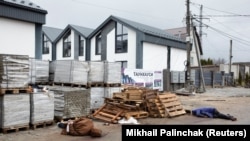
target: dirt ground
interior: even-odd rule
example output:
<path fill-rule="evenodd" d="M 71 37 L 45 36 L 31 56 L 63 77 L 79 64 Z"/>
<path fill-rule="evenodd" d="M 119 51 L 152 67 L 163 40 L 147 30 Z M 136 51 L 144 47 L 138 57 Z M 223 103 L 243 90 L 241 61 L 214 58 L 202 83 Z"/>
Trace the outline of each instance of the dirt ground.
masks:
<path fill-rule="evenodd" d="M 189 124 L 193 125 L 198 124 L 225 124 L 223 125 L 232 124 L 250 124 L 250 114 L 249 110 L 250 106 L 250 88 L 232 87 L 228 87 L 226 88 L 206 88 L 206 92 L 187 96 L 183 95 L 177 95 L 180 101 L 185 109 L 192 109 L 203 106 L 212 106 L 217 108 L 221 112 L 226 114 L 230 114 L 237 117 L 237 121 L 232 121 L 228 120 L 218 119 L 200 118 L 187 114 L 176 117 L 168 118 L 151 118 L 137 119 L 139 124 L 160 124 L 164 125 L 177 124 L 185 125 Z M 121 141 L 121 124 L 111 124 L 107 125 L 102 121 L 94 120 L 93 118 L 94 126 L 97 128 L 102 130 L 102 137 L 97 138 L 93 138 L 89 136 L 83 136 L 77 137 L 73 136 L 61 135 L 61 130 L 56 124 L 42 128 L 31 129 L 22 131 L 15 132 L 11 132 L 6 134 L 0 133 L 0 141 L 55 141 L 83 141 L 81 140 L 90 141 Z"/>

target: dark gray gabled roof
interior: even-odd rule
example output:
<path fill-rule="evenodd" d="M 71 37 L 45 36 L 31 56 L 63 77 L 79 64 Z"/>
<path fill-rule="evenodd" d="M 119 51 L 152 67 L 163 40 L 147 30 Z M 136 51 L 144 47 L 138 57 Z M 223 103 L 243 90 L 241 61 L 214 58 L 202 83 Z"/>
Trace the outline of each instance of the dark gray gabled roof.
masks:
<path fill-rule="evenodd" d="M 69 26 L 76 31 L 80 33 L 83 37 L 87 38 L 90 34 L 91 33 L 95 30 L 93 29 L 84 27 L 70 24 Z"/>
<path fill-rule="evenodd" d="M 95 30 L 93 29 L 84 27 L 76 25 L 69 24 L 60 34 L 55 40 L 56 43 L 60 38 L 64 36 L 64 34 L 68 32 L 69 30 L 73 30 L 77 32 L 79 34 L 85 38 L 86 38 Z"/>
<path fill-rule="evenodd" d="M 28 0 L 0 0 L 0 17 L 5 17 L 7 18 L 19 20 L 27 22 L 42 24 L 45 24 L 46 22 L 46 17 L 47 11 L 43 9 L 39 6 L 33 3 Z"/>
<path fill-rule="evenodd" d="M 184 41 L 179 38 L 172 35 L 173 34 L 165 33 L 167 32 L 161 29 L 150 26 L 136 22 L 122 18 L 115 16 L 111 15 L 108 19 L 103 22 L 93 33 L 89 36 L 90 38 L 96 34 L 96 32 L 97 32 L 106 24 L 111 20 L 113 20 L 121 23 L 128 27 L 132 28 L 136 30 L 138 30 L 144 33 L 148 34 L 162 38 L 171 39 L 177 41 L 182 42 Z"/>
<path fill-rule="evenodd" d="M 54 42 L 56 39 L 60 34 L 63 30 L 63 29 L 56 28 L 44 26 L 42 28 L 44 34 L 48 37 L 51 42 Z"/>
<path fill-rule="evenodd" d="M 162 39 L 162 37 L 175 40 L 182 41 L 184 41 L 177 37 L 172 35 L 173 34 L 166 33 L 164 30 L 160 29 L 150 26 L 136 22 L 132 21 L 122 18 L 114 16 L 112 16 L 118 20 L 116 21 L 119 21 L 128 25 L 129 26 L 131 26 L 136 29 L 142 32 L 156 36 L 161 37 Z"/>
<path fill-rule="evenodd" d="M 12 5 L 12 6 L 16 6 L 22 8 L 30 10 L 33 10 L 38 12 L 42 12 L 47 14 L 47 11 L 42 8 L 29 0 L 2 0 L 2 1 Z"/>

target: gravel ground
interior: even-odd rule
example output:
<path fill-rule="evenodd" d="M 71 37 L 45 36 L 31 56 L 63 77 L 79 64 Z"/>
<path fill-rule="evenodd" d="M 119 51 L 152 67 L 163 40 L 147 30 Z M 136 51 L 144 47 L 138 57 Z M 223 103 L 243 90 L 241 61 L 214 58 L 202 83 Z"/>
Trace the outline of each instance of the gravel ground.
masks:
<path fill-rule="evenodd" d="M 234 121 L 219 119 L 199 118 L 188 114 L 170 118 L 152 118 L 138 119 L 138 123 L 143 124 L 161 124 L 165 125 L 176 124 L 193 124 L 191 125 L 200 124 L 223 124 L 227 125 L 232 124 L 250 124 L 250 114 L 249 110 L 250 106 L 250 88 L 232 87 L 227 87 L 223 88 L 207 88 L 205 93 L 198 93 L 194 95 L 190 96 L 177 95 L 180 101 L 185 109 L 191 109 L 203 106 L 212 106 L 217 108 L 221 112 L 226 114 L 230 114 L 237 117 L 237 121 Z M 121 141 L 121 124 L 111 124 L 107 125 L 101 121 L 93 120 L 95 127 L 101 129 L 103 132 L 103 136 L 99 138 L 93 138 L 89 136 L 82 136 L 78 137 L 62 135 L 60 134 L 61 130 L 56 125 L 48 126 L 44 128 L 38 128 L 34 130 L 31 129 L 22 131 L 4 134 L 0 133 L 0 140 L 3 141 L 58 141 L 79 141 L 83 140 L 88 141 Z"/>

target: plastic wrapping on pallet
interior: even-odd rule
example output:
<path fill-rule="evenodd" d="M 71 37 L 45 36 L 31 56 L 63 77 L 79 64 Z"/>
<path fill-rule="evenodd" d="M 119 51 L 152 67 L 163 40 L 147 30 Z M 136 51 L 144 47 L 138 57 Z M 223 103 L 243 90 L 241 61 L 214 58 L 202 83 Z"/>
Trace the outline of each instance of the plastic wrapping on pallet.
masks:
<path fill-rule="evenodd" d="M 40 83 L 45 83 L 49 81 L 49 61 L 43 60 L 34 59 L 30 58 L 30 72 L 29 76 L 30 74 L 29 80 L 31 84 Z"/>
<path fill-rule="evenodd" d="M 59 60 L 54 63 L 55 67 L 54 78 L 54 82 L 59 83 L 65 83 L 78 84 L 85 85 L 87 84 L 88 74 L 89 69 L 88 62 L 80 61 L 72 60 L 74 61 L 68 60 Z"/>
<path fill-rule="evenodd" d="M 29 57 L 26 55 L 16 55 L 0 54 L 0 82 L 1 88 L 14 88 L 27 87 L 29 82 Z"/>
<path fill-rule="evenodd" d="M 1 105 L 0 106 L 0 127 L 3 128 L 15 126 L 29 125 L 30 119 L 30 95 L 25 93 L 23 93 L 18 94 L 7 94 L 0 96 Z"/>
<path fill-rule="evenodd" d="M 54 79 L 55 67 L 56 61 L 50 61 L 49 64 L 49 81 L 52 82 L 54 81 Z"/>
<path fill-rule="evenodd" d="M 91 92 L 90 99 L 90 105 L 91 103 L 90 109 L 92 110 L 100 108 L 104 103 L 104 87 L 94 87 L 90 88 L 90 94 Z"/>
<path fill-rule="evenodd" d="M 56 86 L 52 86 L 47 88 L 51 89 L 49 90 L 54 92 L 54 114 L 56 118 L 60 119 L 71 118 L 75 117 L 86 116 L 90 114 L 90 91 L 89 89 L 74 87 L 66 87 Z"/>
<path fill-rule="evenodd" d="M 104 76 L 104 83 L 111 84 L 117 83 L 121 83 L 121 62 L 105 62 L 105 66 L 104 69 L 105 67 Z"/>
<path fill-rule="evenodd" d="M 120 87 L 105 87 L 104 90 L 104 97 L 109 98 L 113 98 L 113 93 L 120 92 L 122 91 L 122 88 Z"/>
<path fill-rule="evenodd" d="M 89 64 L 88 82 L 89 83 L 103 83 L 104 81 L 104 62 L 102 61 L 92 61 L 88 62 Z"/>
<path fill-rule="evenodd" d="M 54 119 L 54 93 L 53 91 L 49 91 L 47 92 L 39 92 L 31 94 L 30 95 L 31 112 L 30 119 L 30 123 L 33 124 L 46 121 L 53 121 Z"/>

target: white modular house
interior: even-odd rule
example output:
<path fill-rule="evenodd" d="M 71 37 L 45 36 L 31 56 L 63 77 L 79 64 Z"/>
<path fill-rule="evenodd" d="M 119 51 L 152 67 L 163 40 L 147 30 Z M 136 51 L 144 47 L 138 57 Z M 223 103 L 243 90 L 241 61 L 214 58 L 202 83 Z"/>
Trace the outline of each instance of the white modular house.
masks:
<path fill-rule="evenodd" d="M 186 59 L 186 42 L 177 37 L 169 34 L 165 31 L 160 29 L 149 26 L 122 18 L 111 15 L 98 27 L 89 35 L 90 45 L 87 51 L 89 51 L 87 54 L 87 60 L 94 61 L 102 61 L 117 62 L 121 62 L 123 68 L 135 69 L 156 70 L 162 70 L 167 68 L 171 70 L 179 71 L 183 71 L 185 68 L 184 63 Z"/>
<path fill-rule="evenodd" d="M 42 60 L 47 60 L 51 61 L 56 59 L 56 45 L 55 41 L 56 39 L 60 34 L 63 30 L 63 29 L 56 28 L 52 27 L 43 26 L 42 31 L 43 29 L 42 42 L 43 40 L 42 49 Z"/>
<path fill-rule="evenodd" d="M 93 29 L 88 28 L 80 26 L 69 24 L 60 34 L 56 39 L 55 41 L 56 45 L 55 52 L 56 52 L 55 56 L 54 60 L 77 60 L 86 61 L 86 47 L 87 47 L 89 43 L 87 39 L 87 38 L 93 30 Z"/>
<path fill-rule="evenodd" d="M 0 52 L 2 54 L 6 54 L 27 55 L 32 58 L 41 59 L 42 57 L 42 25 L 46 23 L 46 17 L 47 11 L 33 3 L 28 0 L 0 0 L 0 45 L 1 43 Z"/>

